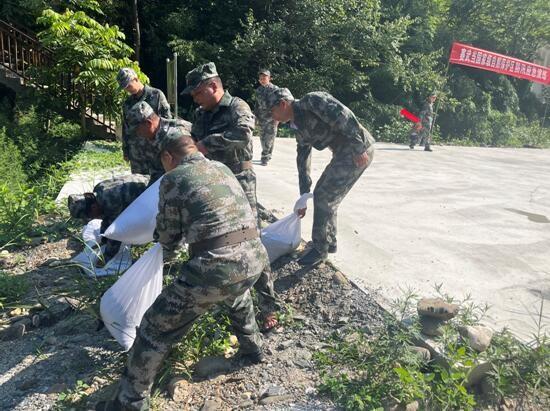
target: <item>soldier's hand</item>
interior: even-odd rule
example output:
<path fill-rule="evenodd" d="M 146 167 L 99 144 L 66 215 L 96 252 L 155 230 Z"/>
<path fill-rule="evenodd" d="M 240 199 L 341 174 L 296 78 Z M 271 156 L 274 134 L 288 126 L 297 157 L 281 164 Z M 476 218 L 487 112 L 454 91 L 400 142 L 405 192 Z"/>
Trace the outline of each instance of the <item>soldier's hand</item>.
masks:
<path fill-rule="evenodd" d="M 367 165 L 369 158 L 367 153 L 366 151 L 361 154 L 353 156 L 353 160 L 356 166 L 359 168 L 365 167 Z"/>
<path fill-rule="evenodd" d="M 196 145 L 198 151 L 205 155 L 209 152 L 208 151 L 202 142 L 198 142 Z"/>
<path fill-rule="evenodd" d="M 303 218 L 306 214 L 306 212 L 307 208 L 301 208 L 303 209 L 298 209 L 296 212 L 297 215 L 301 218 Z"/>

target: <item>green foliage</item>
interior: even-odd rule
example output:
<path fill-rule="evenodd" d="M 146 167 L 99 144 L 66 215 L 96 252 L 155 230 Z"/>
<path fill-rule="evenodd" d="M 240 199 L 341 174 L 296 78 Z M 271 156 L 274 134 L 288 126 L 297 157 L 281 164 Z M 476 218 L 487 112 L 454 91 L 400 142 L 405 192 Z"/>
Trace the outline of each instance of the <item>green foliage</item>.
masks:
<path fill-rule="evenodd" d="M 26 293 L 29 287 L 30 286 L 28 282 L 23 276 L 11 274 L 0 270 L 0 308 L 6 307 L 18 302 L 22 296 Z"/>
<path fill-rule="evenodd" d="M 223 355 L 232 351 L 231 334 L 229 330 L 230 324 L 230 320 L 223 311 L 217 310 L 205 314 L 192 326 L 190 330 L 180 343 L 176 345 L 167 361 L 164 370 L 160 373 L 159 382 L 162 382 L 170 373 L 185 374 L 191 378 L 191 366 L 203 357 Z"/>
<path fill-rule="evenodd" d="M 514 398 L 524 405 L 534 400 L 539 404 L 550 404 L 550 341 L 542 329 L 542 314 L 540 314 L 537 331 L 532 343 L 526 344 L 519 341 L 506 330 L 496 334 L 488 350 L 480 354 L 471 349 L 458 333 L 458 326 L 479 324 L 489 307 L 474 304 L 468 295 L 462 301 L 456 301 L 438 286 L 435 291 L 442 299 L 460 304 L 461 310 L 457 316 L 443 327 L 443 335 L 437 338 L 437 346 L 440 353 L 439 360 L 423 363 L 408 349 L 420 331 L 416 307 L 418 296 L 409 290 L 393 304 L 392 316 L 387 317 L 384 325 L 370 336 L 359 330 L 350 330 L 344 335 L 333 335 L 328 349 L 318 352 L 315 357 L 322 376 L 320 392 L 329 396 L 346 410 L 375 410 L 398 404 L 405 405 L 416 400 L 422 409 L 455 410 L 474 410 L 479 400 L 468 386 L 469 374 L 475 365 L 486 361 L 492 364 L 494 371 L 488 376 L 494 388 L 494 395 L 481 399 L 489 408 L 498 406 L 503 398 Z M 404 321 L 408 324 L 408 329 L 403 328 Z"/>
<path fill-rule="evenodd" d="M 83 399 L 88 396 L 87 391 L 90 387 L 90 386 L 81 380 L 78 380 L 75 385 L 73 389 L 68 389 L 60 393 L 59 394 L 55 405 L 55 409 L 65 409 L 72 404 L 77 403 Z"/>
<path fill-rule="evenodd" d="M 27 178 L 23 168 L 23 161 L 19 150 L 15 144 L 7 137 L 5 128 L 0 128 L 0 174 L 3 180 L 8 187 L 16 187 L 25 182 Z"/>
<path fill-rule="evenodd" d="M 101 24 L 82 11 L 65 10 L 62 14 L 51 9 L 45 9 L 36 22 L 46 28 L 37 35 L 42 44 L 53 51 L 53 59 L 57 64 L 40 69 L 40 81 L 44 84 L 56 85 L 63 76 L 70 75 L 70 87 L 75 89 L 79 107 L 81 111 L 86 108 L 90 108 L 111 118 L 120 118 L 120 107 L 125 96 L 124 92 L 117 87 L 116 76 L 118 70 L 123 67 L 133 67 L 143 81 L 147 80 L 146 76 L 140 71 L 138 65 L 129 58 L 134 52 L 124 41 L 126 35 L 115 25 Z M 60 94 L 65 93 L 61 89 Z"/>

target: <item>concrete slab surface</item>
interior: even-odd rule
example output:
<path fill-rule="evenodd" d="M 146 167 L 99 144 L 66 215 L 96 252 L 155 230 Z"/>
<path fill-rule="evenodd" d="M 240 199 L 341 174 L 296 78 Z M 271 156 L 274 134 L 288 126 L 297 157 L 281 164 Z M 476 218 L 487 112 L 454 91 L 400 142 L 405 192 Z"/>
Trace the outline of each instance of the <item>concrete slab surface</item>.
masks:
<path fill-rule="evenodd" d="M 536 332 L 542 301 L 542 325 L 550 332 L 550 160 L 550 150 L 483 148 L 435 146 L 432 153 L 395 144 L 377 143 L 377 150 L 372 164 L 342 203 L 338 213 L 338 253 L 329 258 L 359 286 L 378 288 L 386 301 L 393 300 L 410 287 L 425 296 L 434 295 L 434 285 L 441 283 L 444 291 L 460 299 L 469 293 L 476 302 L 491 304 L 485 323 L 496 328 L 508 327 L 521 338 L 528 339 Z M 294 202 L 299 196 L 295 158 L 295 141 L 291 139 L 276 139 L 274 158 L 266 168 L 259 165 L 260 145 L 257 137 L 254 142 L 258 200 L 281 217 L 291 212 Z M 312 174 L 314 183 L 330 160 L 330 151 L 313 151 Z M 302 237 L 310 241 L 313 208 L 311 203 L 302 226 Z"/>

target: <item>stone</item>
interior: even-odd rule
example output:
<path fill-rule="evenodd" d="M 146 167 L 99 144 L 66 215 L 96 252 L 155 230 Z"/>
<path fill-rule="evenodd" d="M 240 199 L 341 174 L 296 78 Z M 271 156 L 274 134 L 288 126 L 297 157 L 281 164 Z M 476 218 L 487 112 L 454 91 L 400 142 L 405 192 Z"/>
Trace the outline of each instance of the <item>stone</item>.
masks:
<path fill-rule="evenodd" d="M 240 403 L 239 402 L 238 408 L 240 409 L 244 409 L 251 408 L 254 406 L 254 402 L 251 400 L 246 400 Z"/>
<path fill-rule="evenodd" d="M 307 387 L 305 390 L 305 394 L 308 395 L 314 395 L 318 392 L 317 391 L 314 387 Z"/>
<path fill-rule="evenodd" d="M 16 323 L 7 328 L 1 332 L 0 333 L 0 340 L 8 341 L 17 339 L 21 338 L 25 334 L 26 328 L 24 324 L 20 323 Z"/>
<path fill-rule="evenodd" d="M 407 404 L 402 403 L 396 404 L 392 402 L 391 405 L 388 405 L 384 407 L 384 411 L 416 411 L 418 410 L 420 406 L 417 400 Z"/>
<path fill-rule="evenodd" d="M 175 377 L 168 383 L 168 387 L 167 387 L 170 397 L 175 401 L 181 402 L 187 400 L 190 395 L 192 388 L 191 384 L 185 378 L 179 377 Z"/>
<path fill-rule="evenodd" d="M 10 254 L 8 250 L 3 250 L 1 251 L 0 252 L 0 258 L 6 258 L 10 256 Z"/>
<path fill-rule="evenodd" d="M 200 409 L 200 411 L 214 411 L 221 410 L 221 403 L 219 400 L 215 399 L 209 399 L 205 401 L 203 405 Z"/>
<path fill-rule="evenodd" d="M 32 388 L 38 386 L 39 382 L 38 378 L 31 377 L 31 378 L 26 379 L 17 385 L 17 389 L 23 391 L 25 391 Z"/>
<path fill-rule="evenodd" d="M 461 326 L 458 330 L 463 339 L 466 341 L 471 348 L 478 352 L 482 352 L 486 350 L 489 346 L 491 342 L 493 336 L 493 332 L 490 328 L 483 326 Z"/>
<path fill-rule="evenodd" d="M 431 354 L 429 350 L 427 348 L 416 346 L 412 346 L 408 348 L 421 362 L 425 363 L 429 362 L 431 358 Z"/>
<path fill-rule="evenodd" d="M 8 312 L 8 316 L 11 317 L 13 317 L 20 316 L 24 314 L 24 310 L 23 309 L 18 307 Z"/>
<path fill-rule="evenodd" d="M 278 395 L 276 396 L 266 397 L 260 400 L 259 403 L 261 405 L 268 405 L 280 402 L 291 400 L 293 397 L 290 395 Z"/>
<path fill-rule="evenodd" d="M 44 342 L 49 345 L 56 345 L 58 343 L 58 339 L 54 336 L 49 336 L 44 339 Z"/>
<path fill-rule="evenodd" d="M 420 323 L 422 327 L 421 332 L 426 335 L 434 337 L 437 336 L 441 336 L 443 332 L 442 329 L 442 325 L 445 323 L 442 320 L 430 317 L 420 317 Z"/>
<path fill-rule="evenodd" d="M 293 345 L 293 341 L 291 340 L 286 340 L 282 342 L 277 346 L 278 351 L 279 350 L 284 350 L 288 348 Z"/>
<path fill-rule="evenodd" d="M 232 368 L 231 362 L 227 360 L 223 357 L 204 357 L 197 362 L 194 368 L 194 376 L 198 378 L 205 378 L 229 372 Z"/>
<path fill-rule="evenodd" d="M 46 393 L 49 394 L 60 393 L 67 390 L 67 385 L 64 383 L 57 383 L 47 389 Z"/>
<path fill-rule="evenodd" d="M 234 347 L 238 345 L 238 338 L 234 335 L 230 335 L 229 340 L 229 344 L 233 347 Z"/>
<path fill-rule="evenodd" d="M 349 281 L 345 276 L 344 274 L 339 271 L 335 271 L 332 276 L 332 280 L 336 283 L 340 285 L 349 285 Z"/>
<path fill-rule="evenodd" d="M 347 324 L 349 322 L 350 318 L 351 317 L 344 316 L 339 318 L 338 319 L 338 324 Z"/>
<path fill-rule="evenodd" d="M 260 399 L 262 398 L 274 396 L 279 396 L 285 394 L 285 390 L 283 387 L 275 385 L 271 385 L 262 390 L 262 391 L 260 395 Z"/>
<path fill-rule="evenodd" d="M 447 302 L 440 298 L 423 298 L 418 302 L 417 307 L 418 314 L 423 317 L 428 317 L 435 318 L 443 320 L 448 320 L 453 318 L 457 315 L 460 307 L 456 304 L 447 303 Z"/>
<path fill-rule="evenodd" d="M 473 366 L 468 373 L 466 384 L 467 388 L 473 386 L 480 384 L 483 379 L 488 376 L 488 375 L 493 369 L 491 362 L 482 362 L 478 364 Z"/>

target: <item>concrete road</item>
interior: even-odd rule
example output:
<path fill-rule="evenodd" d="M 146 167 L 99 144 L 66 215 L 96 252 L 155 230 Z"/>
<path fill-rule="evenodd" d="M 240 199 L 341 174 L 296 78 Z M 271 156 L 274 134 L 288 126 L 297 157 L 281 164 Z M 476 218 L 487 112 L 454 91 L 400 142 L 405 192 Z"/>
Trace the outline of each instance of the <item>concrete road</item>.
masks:
<path fill-rule="evenodd" d="M 409 287 L 424 296 L 434 295 L 434 285 L 441 283 L 445 291 L 458 298 L 471 294 L 473 301 L 492 305 L 484 322 L 496 328 L 508 327 L 520 337 L 528 340 L 535 331 L 543 298 L 542 323 L 550 333 L 550 150 L 443 147 L 435 146 L 432 154 L 399 145 L 378 143 L 373 163 L 343 202 L 338 213 L 338 253 L 331 256 L 331 261 L 360 286 L 380 289 L 381 297 L 391 301 Z M 295 142 L 291 139 L 277 139 L 273 159 L 267 167 L 255 166 L 258 177 L 257 193 L 260 202 L 280 217 L 290 213 L 298 196 L 297 173 L 295 163 Z M 312 168 L 314 182 L 330 159 L 330 150 L 318 152 L 314 150 Z M 313 208 L 311 204 L 302 226 L 302 237 L 310 241 Z M 260 149 L 259 140 L 255 139 L 255 159 L 259 160 Z"/>

